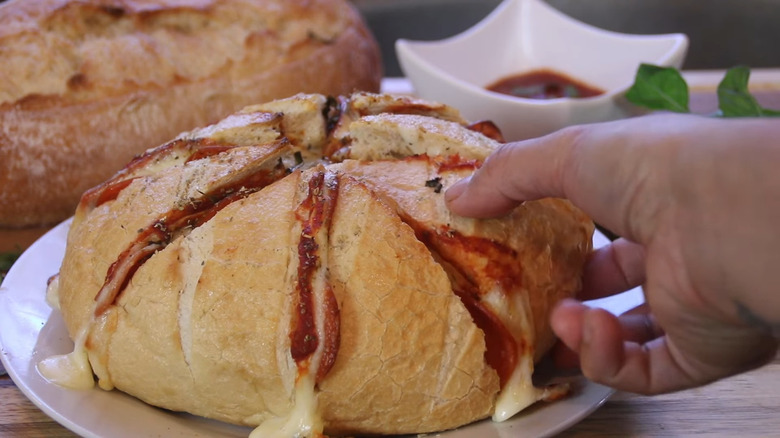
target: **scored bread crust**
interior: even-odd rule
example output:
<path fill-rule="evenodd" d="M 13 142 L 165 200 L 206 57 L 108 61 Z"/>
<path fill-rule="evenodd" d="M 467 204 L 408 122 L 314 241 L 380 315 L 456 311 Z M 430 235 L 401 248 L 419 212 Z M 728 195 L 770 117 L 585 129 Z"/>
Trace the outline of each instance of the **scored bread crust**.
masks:
<path fill-rule="evenodd" d="M 176 0 L 28 0 L 10 1 L 0 6 L 0 141 L 0 226 L 15 227 L 56 223 L 71 214 L 82 192 L 109 177 L 130 159 L 150 146 L 166 141 L 182 131 L 212 123 L 249 104 L 289 96 L 299 92 L 341 94 L 359 90 L 378 91 L 382 68 L 378 47 L 358 12 L 343 0 L 201 0 L 184 2 Z"/>
<path fill-rule="evenodd" d="M 453 293 L 445 272 L 434 260 L 428 250 L 392 210 L 363 185 L 348 177 L 342 179 L 345 193 L 340 194 L 330 235 L 332 252 L 328 265 L 341 309 L 342 339 L 337 360 L 332 370 L 320 384 L 318 395 L 323 417 L 330 433 L 339 434 L 363 433 L 404 434 L 444 430 L 485 417 L 490 414 L 498 384 L 497 376 L 484 362 L 484 334 L 475 326 L 463 305 Z"/>
<path fill-rule="evenodd" d="M 438 177 L 442 187 L 447 187 L 470 174 L 472 169 L 462 167 L 442 170 L 431 159 L 415 157 L 401 161 L 379 161 L 368 163 L 351 161 L 336 165 L 337 169 L 357 178 L 385 199 L 390 199 L 399 213 L 420 228 L 431 229 L 442 229 L 501 243 L 517 253 L 505 263 L 518 265 L 518 274 L 512 285 L 515 294 L 527 294 L 532 315 L 549 315 L 554 303 L 571 295 L 571 291 L 578 290 L 581 282 L 580 271 L 590 247 L 591 227 L 579 226 L 589 220 L 585 215 L 566 201 L 554 199 L 525 203 L 511 212 L 508 217 L 476 221 L 454 215 L 447 207 L 442 196 L 429 196 L 431 189 L 424 183 Z M 533 320 L 534 342 L 534 358 L 537 362 L 553 345 L 555 338 L 546 318 L 536 316 Z M 452 261 L 460 260 L 462 264 L 480 266 L 479 256 L 469 260 L 468 247 L 455 246 L 449 248 L 439 245 L 436 250 Z M 496 263 L 500 254 L 491 254 L 491 262 Z M 472 273 L 472 277 L 478 277 L 479 273 Z M 488 283 L 495 280 L 486 277 Z"/>
<path fill-rule="evenodd" d="M 547 323 L 550 307 L 560 298 L 574 295 L 579 288 L 594 224 L 581 212 L 562 200 L 531 201 L 501 219 L 479 220 L 453 216 L 444 205 L 443 190 L 476 167 L 500 143 L 468 129 L 453 109 L 404 97 L 362 93 L 334 99 L 308 94 L 249 107 L 213 126 L 191 131 L 137 159 L 111 180 L 84 195 L 72 223 L 59 280 L 59 305 L 71 337 L 78 340 L 86 329 L 85 351 L 103 389 L 117 388 L 154 405 L 239 424 L 256 426 L 295 413 L 305 375 L 317 376 L 311 389 L 325 434 L 422 434 L 451 429 L 492 415 L 504 378 L 485 357 L 494 332 L 484 331 L 457 289 L 468 282 L 476 295 L 507 297 L 508 310 L 531 314 L 530 326 L 503 309 L 493 309 L 532 362 L 549 349 L 553 337 Z M 307 264 L 325 283 L 310 282 L 318 309 L 331 293 L 337 307 L 314 319 L 320 344 L 336 339 L 337 350 L 301 361 L 292 353 L 299 308 L 307 276 L 300 267 Z M 138 240 L 146 243 L 146 230 L 159 228 L 169 232 L 167 243 L 155 248 L 113 295 L 103 293 L 113 270 Z M 177 229 L 172 223 L 178 211 L 236 193 L 242 195 L 202 221 L 196 219 Z M 244 184 L 243 176 L 276 170 L 290 168 L 266 185 Z M 339 163 L 321 160 L 324 150 L 338 151 Z M 198 155 L 216 146 L 218 154 Z M 301 245 L 309 237 L 315 244 Z"/>

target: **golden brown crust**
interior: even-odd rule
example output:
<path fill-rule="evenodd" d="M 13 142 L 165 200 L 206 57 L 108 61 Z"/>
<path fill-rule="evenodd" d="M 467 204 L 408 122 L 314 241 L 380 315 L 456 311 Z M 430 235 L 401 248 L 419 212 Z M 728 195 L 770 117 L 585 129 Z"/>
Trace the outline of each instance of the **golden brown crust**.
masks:
<path fill-rule="evenodd" d="M 341 0 L 296 1 L 266 0 L 197 1 L 157 0 L 93 0 L 87 3 L 62 0 L 24 0 L 0 5 L 0 107 L 0 202 L 0 226 L 25 226 L 57 222 L 71 215 L 81 193 L 114 173 L 135 154 L 193 127 L 212 123 L 244 106 L 302 92 L 340 94 L 360 90 L 377 91 L 381 77 L 381 64 L 376 44 L 356 11 Z"/>
<path fill-rule="evenodd" d="M 294 178 L 290 178 L 268 190 L 231 206 L 206 224 L 185 237 L 174 242 L 141 267 L 117 304 L 100 320 L 115 318 L 114 326 L 92 331 L 90 342 L 90 361 L 102 364 L 95 369 L 104 386 L 106 382 L 153 405 L 240 424 L 257 424 L 272 415 L 284 415 L 290 410 L 295 370 L 283 354 L 290 349 L 285 327 L 289 318 L 289 284 L 286 276 L 287 262 L 294 252 L 289 235 L 274 230 L 289 228 L 292 218 L 289 209 L 296 186 Z M 268 226 L 264 231 L 256 230 L 250 225 L 259 219 Z M 246 234 L 249 238 L 236 242 L 231 238 L 235 233 Z M 256 202 L 269 208 L 264 211 L 250 206 Z"/>
<path fill-rule="evenodd" d="M 567 202 L 551 199 L 527 203 L 501 219 L 479 220 L 454 216 L 444 205 L 443 190 L 472 171 L 499 143 L 473 133 L 455 119 L 452 109 L 417 103 L 405 109 L 403 97 L 361 95 L 339 98 L 338 129 L 330 130 L 326 115 L 336 111 L 324 96 L 306 95 L 249 107 L 216 125 L 182 134 L 177 140 L 150 151 L 148 157 L 115 176 L 117 194 L 82 203 L 72 224 L 60 277 L 60 306 L 72 338 L 86 328 L 89 360 L 104 390 L 115 387 L 155 405 L 240 424 L 257 425 L 296 413 L 307 376 L 317 376 L 309 388 L 326 434 L 410 434 L 447 430 L 489 416 L 500 401 L 501 386 L 524 359 L 526 372 L 553 341 L 546 317 L 555 301 L 576 293 L 593 230 L 593 222 Z M 148 244 L 153 251 L 118 281 L 117 294 L 104 293 L 122 260 L 130 260 Z M 336 164 L 319 159 L 335 137 L 351 159 Z M 508 372 L 492 361 L 503 352 L 510 354 Z M 272 179 L 247 178 L 270 170 Z M 304 164 L 292 157 L 305 150 Z M 203 155 L 216 145 L 218 154 Z"/>
<path fill-rule="evenodd" d="M 431 235 L 429 245 L 454 265 L 481 266 L 488 255 L 495 272 L 482 272 L 478 269 L 466 269 L 469 279 L 486 290 L 508 278 L 505 286 L 513 294 L 527 294 L 530 303 L 534 333 L 534 356 L 537 361 L 552 347 L 554 336 L 548 322 L 553 304 L 564 298 L 573 296 L 581 287 L 580 271 L 591 248 L 590 239 L 593 232 L 593 225 L 587 216 L 568 202 L 560 199 L 547 199 L 526 203 L 501 219 L 477 220 L 456 216 L 445 206 L 444 191 L 458 180 L 469 175 L 474 168 L 469 166 L 449 167 L 426 157 L 411 157 L 404 160 L 379 161 L 369 163 L 350 161 L 339 164 L 336 168 L 361 180 L 383 198 L 391 201 L 401 215 L 420 231 L 428 231 Z M 499 249 L 486 254 L 486 248 L 472 238 L 488 242 L 500 242 L 501 246 L 515 252 L 507 261 L 496 260 L 506 255 Z M 517 271 L 497 270 L 502 263 L 508 266 L 517 266 Z M 436 181 L 436 186 L 432 187 L 431 181 Z"/>
<path fill-rule="evenodd" d="M 484 362 L 484 335 L 473 323 L 462 303 L 453 293 L 445 272 L 434 260 L 427 249 L 393 211 L 362 185 L 350 178 L 342 178 L 342 189 L 330 234 L 332 241 L 328 266 L 341 311 L 342 340 L 335 366 L 320 385 L 319 397 L 327 430 L 336 434 L 407 434 L 446 430 L 490 415 L 498 385 L 497 375 Z M 377 412 L 383 413 L 381 421 L 377 420 Z"/>

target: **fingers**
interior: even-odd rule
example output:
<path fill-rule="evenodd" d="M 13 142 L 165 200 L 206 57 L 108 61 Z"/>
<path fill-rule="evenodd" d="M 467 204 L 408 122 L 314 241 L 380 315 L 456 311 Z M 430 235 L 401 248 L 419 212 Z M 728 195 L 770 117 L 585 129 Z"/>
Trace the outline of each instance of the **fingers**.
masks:
<path fill-rule="evenodd" d="M 583 275 L 583 288 L 579 298 L 585 300 L 601 298 L 629 290 L 645 282 L 645 247 L 621 238 L 605 246 L 594 251 L 587 261 Z"/>
<path fill-rule="evenodd" d="M 554 309 L 551 319 L 553 329 L 563 342 L 573 350 L 581 343 L 581 324 L 585 314 L 590 308 L 575 300 L 564 300 Z M 634 342 L 643 343 L 657 338 L 665 334 L 653 315 L 649 313 L 649 308 L 646 303 L 620 315 L 617 319 L 620 325 L 620 335 L 624 340 Z"/>
<path fill-rule="evenodd" d="M 664 335 L 664 332 L 649 309 L 648 304 L 643 304 L 623 314 L 618 317 L 621 327 L 622 336 L 625 341 L 635 342 L 642 344 L 658 338 Z"/>
<path fill-rule="evenodd" d="M 637 242 L 644 243 L 651 237 L 657 216 L 669 198 L 667 191 L 668 173 L 676 157 L 675 146 L 681 142 L 668 127 L 690 123 L 688 118 L 667 116 L 647 116 L 613 122 L 573 126 L 536 139 L 506 144 L 493 153 L 472 176 L 451 186 L 444 195 L 449 207 L 457 215 L 483 218 L 500 216 L 523 201 L 551 197 L 567 198 L 596 221 L 619 235 L 628 237 Z"/>
<path fill-rule="evenodd" d="M 578 354 L 564 343 L 560 341 L 557 341 L 550 353 L 551 358 L 555 368 L 559 370 L 579 370 L 580 367 Z"/>
<path fill-rule="evenodd" d="M 641 344 L 663 336 L 663 330 L 658 324 L 654 316 L 650 314 L 648 304 L 643 304 L 619 316 L 620 328 L 624 340 Z M 575 300 L 566 300 L 559 304 L 554 321 L 556 333 L 567 338 L 571 345 L 575 346 L 581 344 L 580 329 L 575 323 L 582 320 L 584 312 L 588 309 Z M 580 361 L 578 353 L 564 342 L 558 342 L 551 353 L 556 368 L 563 369 L 580 368 Z"/>
<path fill-rule="evenodd" d="M 523 201 L 537 199 L 550 196 L 564 197 L 560 175 L 563 170 L 571 141 L 564 140 L 570 136 L 566 130 L 549 136 L 518 143 L 505 144 L 488 157 L 483 166 L 470 177 L 455 184 L 445 192 L 445 198 L 452 211 L 460 215 L 472 217 L 496 217 L 506 213 Z"/>
<path fill-rule="evenodd" d="M 619 318 L 603 309 L 592 309 L 569 299 L 557 307 L 551 316 L 553 329 L 565 345 L 579 355 L 580 366 L 584 375 L 593 381 L 626 391 L 645 394 L 656 394 L 691 387 L 701 383 L 692 379 L 685 370 L 681 369 L 669 350 L 666 337 L 651 317 L 642 313 L 644 310 Z"/>

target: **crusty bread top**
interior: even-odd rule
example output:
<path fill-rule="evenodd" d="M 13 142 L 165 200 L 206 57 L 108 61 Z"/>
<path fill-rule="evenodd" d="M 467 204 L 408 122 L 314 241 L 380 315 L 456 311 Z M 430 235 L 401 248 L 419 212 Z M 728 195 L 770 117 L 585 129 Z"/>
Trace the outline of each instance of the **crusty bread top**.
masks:
<path fill-rule="evenodd" d="M 230 66 L 239 63 L 254 71 L 264 70 L 304 56 L 318 46 L 327 44 L 346 29 L 354 27 L 359 17 L 347 2 L 335 0 L 92 0 L 88 2 L 67 0 L 18 0 L 0 4 L 0 106 L 22 100 L 28 105 L 41 104 L 39 96 L 51 96 L 82 101 L 124 92 L 125 88 L 163 87 L 182 81 L 194 81 L 227 72 L 238 77 L 246 76 Z"/>

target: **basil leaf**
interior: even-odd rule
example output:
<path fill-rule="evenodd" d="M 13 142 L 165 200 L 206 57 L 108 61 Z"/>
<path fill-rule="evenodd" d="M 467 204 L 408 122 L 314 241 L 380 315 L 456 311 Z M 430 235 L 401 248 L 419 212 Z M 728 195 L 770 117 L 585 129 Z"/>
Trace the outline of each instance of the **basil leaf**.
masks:
<path fill-rule="evenodd" d="M 749 91 L 748 86 L 750 70 L 747 66 L 737 66 L 728 70 L 726 74 L 718 86 L 717 91 L 720 111 L 723 117 L 776 117 L 780 116 L 780 111 L 763 108 Z"/>
<path fill-rule="evenodd" d="M 662 67 L 644 63 L 639 66 L 636 74 L 634 83 L 631 88 L 627 91 L 626 98 L 636 105 L 655 110 L 665 110 L 683 113 L 689 112 L 689 92 L 687 83 L 678 70 L 673 67 Z"/>

